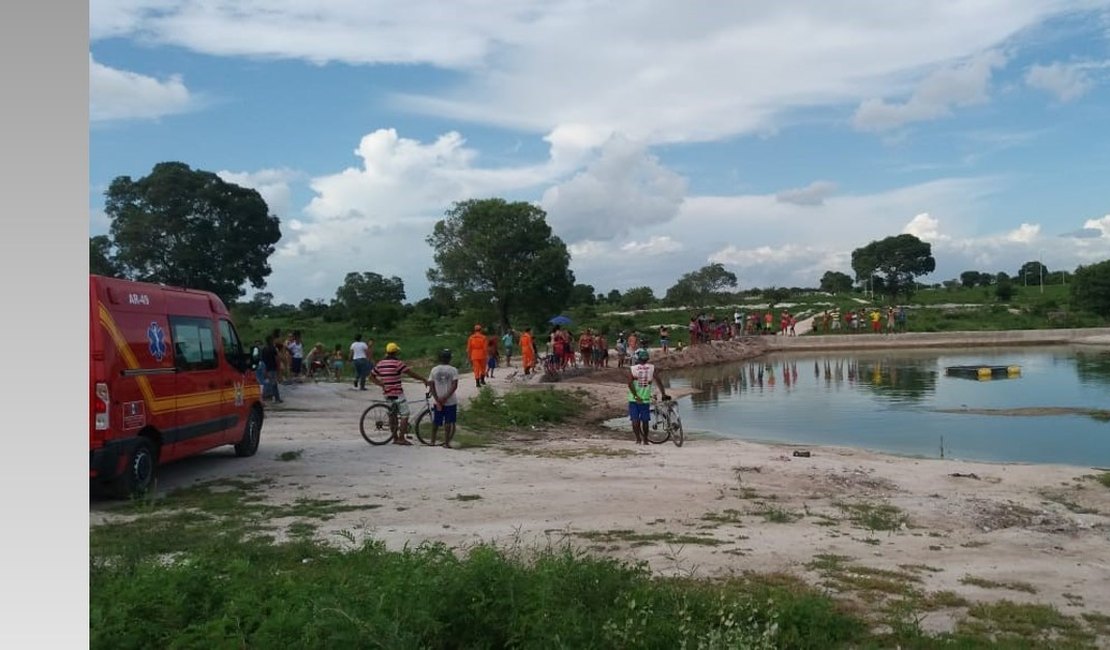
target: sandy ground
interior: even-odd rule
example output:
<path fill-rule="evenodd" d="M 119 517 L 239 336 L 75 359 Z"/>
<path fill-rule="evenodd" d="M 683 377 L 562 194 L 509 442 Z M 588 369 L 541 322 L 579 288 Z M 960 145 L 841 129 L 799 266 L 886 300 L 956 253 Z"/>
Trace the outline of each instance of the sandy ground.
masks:
<path fill-rule="evenodd" d="M 519 431 L 495 446 L 464 449 L 367 445 L 358 434 L 357 418 L 369 399 L 379 398 L 379 388 L 358 392 L 348 384 L 303 384 L 281 388 L 285 404 L 268 407 L 258 455 L 238 460 L 228 447 L 162 468 L 160 491 L 225 477 L 263 477 L 275 480 L 266 496 L 285 503 L 301 497 L 332 498 L 383 505 L 318 522 L 320 538 L 336 541 L 339 530 L 381 539 L 394 548 L 431 539 L 462 547 L 479 542 L 539 544 L 569 542 L 602 553 L 644 561 L 661 574 L 710 577 L 745 571 L 787 571 L 820 585 L 822 576 L 804 566 L 820 553 L 848 556 L 859 565 L 898 570 L 898 565 L 917 565 L 924 591 L 950 590 L 972 601 L 1003 599 L 1054 604 L 1067 614 L 1110 611 L 1110 490 L 1091 480 L 1092 467 L 998 464 L 896 457 L 854 449 L 810 446 L 811 458 L 792 456 L 798 447 L 689 436 L 685 445 L 635 446 L 630 430 L 607 427 L 602 420 L 622 415 L 623 387 L 606 382 L 616 371 L 588 373 L 549 385 L 526 380 L 510 367 L 490 382 L 498 391 L 514 385 L 584 388 L 600 405 L 587 418 L 560 429 Z M 893 531 L 871 531 L 848 520 L 844 504 L 894 505 L 909 517 L 905 526 Z M 1037 593 L 960 584 L 965 576 L 1033 585 Z M 953 611 L 940 609 L 922 621 L 928 629 L 950 627 Z M 91 502 L 91 524 L 111 518 L 106 503 Z M 668 542 L 667 533 L 712 539 L 712 544 Z M 772 509 L 801 517 L 789 523 L 767 521 Z M 465 401 L 477 391 L 464 373 L 459 392 Z M 295 461 L 277 459 L 285 451 L 303 451 Z M 420 386 L 409 384 L 409 399 L 421 396 Z"/>

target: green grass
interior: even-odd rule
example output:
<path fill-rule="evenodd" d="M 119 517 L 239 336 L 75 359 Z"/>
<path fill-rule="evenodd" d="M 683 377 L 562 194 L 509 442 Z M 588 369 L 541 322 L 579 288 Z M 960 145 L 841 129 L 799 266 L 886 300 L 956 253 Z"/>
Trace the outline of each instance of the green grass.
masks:
<path fill-rule="evenodd" d="M 465 407 L 459 415 L 460 426 L 475 432 L 488 432 L 557 424 L 583 411 L 586 407 L 584 393 L 562 390 L 548 387 L 535 389 L 531 388 L 522 388 L 505 392 L 499 395 L 486 386 Z"/>
<path fill-rule="evenodd" d="M 1110 624 L 1102 615 L 1085 615 L 1086 626 L 1047 607 L 999 603 L 975 606 L 953 635 L 928 635 L 915 624 L 922 612 L 968 605 L 952 592 L 921 593 L 914 573 L 854 566 L 844 556 L 816 556 L 813 566 L 854 594 L 868 594 L 877 605 L 872 611 L 808 585 L 796 575 L 747 573 L 718 580 L 655 577 L 645 563 L 593 556 L 567 545 L 529 548 L 480 544 L 457 550 L 429 542 L 389 551 L 382 542 L 343 533 L 344 544 L 329 544 L 318 538 L 317 522 L 345 509 L 372 509 L 378 506 L 314 498 L 279 505 L 265 501 L 267 481 L 224 480 L 199 485 L 115 508 L 108 522 L 90 527 L 90 649 L 218 647 L 297 648 L 373 647 L 398 648 L 566 648 L 589 647 L 658 648 L 888 648 L 1089 647 L 1092 636 Z M 726 544 L 708 536 L 611 530 L 582 534 L 598 541 L 640 544 Z M 273 535 L 281 518 L 293 518 L 280 544 Z"/>
<path fill-rule="evenodd" d="M 1110 472 L 1104 472 L 1095 476 L 1095 480 L 1102 485 L 1110 489 Z"/>
<path fill-rule="evenodd" d="M 636 545 L 653 544 L 657 543 L 713 546 L 726 545 L 727 541 L 717 539 L 706 534 L 702 535 L 679 534 L 668 531 L 664 532 L 640 533 L 626 529 L 615 529 L 604 531 L 585 531 L 575 534 L 584 539 L 599 542 L 630 542 Z"/>
<path fill-rule="evenodd" d="M 898 507 L 888 504 L 836 502 L 834 505 L 843 511 L 854 524 L 871 531 L 892 531 L 900 529 L 903 524 L 908 525 L 909 517 Z"/>
<path fill-rule="evenodd" d="M 1036 587 L 1028 583 L 1019 581 L 996 581 L 968 575 L 960 579 L 961 584 L 976 586 L 991 589 L 1004 589 L 1023 592 L 1033 594 L 1037 593 Z"/>
<path fill-rule="evenodd" d="M 291 461 L 299 459 L 303 453 L 303 449 L 291 451 L 286 451 L 281 453 L 277 456 L 277 460 L 284 461 Z"/>

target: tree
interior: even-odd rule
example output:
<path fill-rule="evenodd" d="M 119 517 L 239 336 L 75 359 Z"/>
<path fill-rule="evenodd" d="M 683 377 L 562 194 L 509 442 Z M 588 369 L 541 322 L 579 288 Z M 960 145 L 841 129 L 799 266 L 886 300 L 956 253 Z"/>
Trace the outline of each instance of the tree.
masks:
<path fill-rule="evenodd" d="M 1049 272 L 1045 266 L 1040 261 L 1030 261 L 1023 264 L 1018 272 L 1016 277 L 1020 279 L 1023 285 L 1040 286 Z"/>
<path fill-rule="evenodd" d="M 375 272 L 351 272 L 345 275 L 343 284 L 337 289 L 333 304 L 344 312 L 347 318 L 367 327 L 372 326 L 381 329 L 390 329 L 399 319 L 403 310 L 402 302 L 406 299 L 403 282 L 399 277 L 386 278 Z"/>
<path fill-rule="evenodd" d="M 462 299 L 474 304 L 492 304 L 502 329 L 510 328 L 512 315 L 521 315 L 528 322 L 542 322 L 565 308 L 575 282 L 569 266 L 570 256 L 565 243 L 554 235 L 541 208 L 525 202 L 508 202 L 499 198 L 459 201 L 446 212 L 446 218 L 437 222 L 426 241 L 433 248 L 436 267 L 427 271 L 427 277 L 433 286 L 449 287 Z"/>
<path fill-rule="evenodd" d="M 965 271 L 960 274 L 960 281 L 965 288 L 972 288 L 976 286 L 981 286 L 982 278 L 982 274 L 977 271 Z M 989 282 L 989 275 L 988 277 L 988 284 Z"/>
<path fill-rule="evenodd" d="M 737 284 L 737 278 L 735 274 L 725 269 L 721 263 L 713 263 L 697 270 L 683 275 L 667 292 L 664 299 L 667 303 L 674 305 L 690 305 L 699 306 L 710 303 L 717 302 L 725 288 L 735 288 Z"/>
<path fill-rule="evenodd" d="M 820 281 L 819 289 L 832 294 L 846 293 L 851 291 L 854 283 L 852 277 L 844 273 L 830 270 L 825 272 Z"/>
<path fill-rule="evenodd" d="M 616 289 L 610 290 L 606 296 L 606 302 L 613 304 L 617 304 L 621 301 L 622 295 L 620 291 Z"/>
<path fill-rule="evenodd" d="M 225 182 L 212 172 L 193 170 L 179 161 L 156 164 L 148 176 L 135 180 L 123 175 L 112 181 L 106 193 L 105 212 L 111 220 L 111 244 L 118 250 L 114 260 L 127 278 L 213 291 L 228 303 L 236 302 L 244 293 L 242 286 L 247 282 L 255 288 L 262 288 L 271 272 L 268 260 L 281 236 L 278 218 L 270 214 L 267 205 L 256 190 Z"/>
<path fill-rule="evenodd" d="M 90 236 L 90 273 L 111 277 L 122 277 L 122 270 L 113 258 L 111 251 L 112 244 L 110 238 L 106 235 Z"/>
<path fill-rule="evenodd" d="M 597 299 L 595 293 L 595 289 L 591 285 L 585 284 L 575 284 L 572 288 L 570 295 L 568 299 L 568 304 L 572 306 L 587 305 L 591 305 L 595 304 Z"/>
<path fill-rule="evenodd" d="M 656 301 L 652 288 L 645 286 L 628 289 L 623 295 L 621 299 L 621 305 L 628 309 L 645 309 Z"/>
<path fill-rule="evenodd" d="M 900 292 L 909 297 L 915 288 L 915 278 L 933 272 L 936 264 L 931 252 L 931 245 L 910 234 L 902 234 L 871 242 L 865 246 L 854 250 L 852 254 L 852 267 L 858 278 L 874 278 L 881 279 L 882 289 L 874 288 L 890 296 L 893 301 Z"/>
<path fill-rule="evenodd" d="M 1071 294 L 1078 306 L 1103 317 L 1110 317 L 1110 259 L 1097 263 L 1078 267 L 1075 272 L 1070 287 Z"/>

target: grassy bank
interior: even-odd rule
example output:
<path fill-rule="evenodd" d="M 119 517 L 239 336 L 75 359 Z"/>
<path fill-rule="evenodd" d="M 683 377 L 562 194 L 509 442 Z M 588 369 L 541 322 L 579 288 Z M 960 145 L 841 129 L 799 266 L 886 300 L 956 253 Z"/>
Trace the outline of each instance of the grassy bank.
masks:
<path fill-rule="evenodd" d="M 660 578 L 644 565 L 589 553 L 567 543 L 530 547 L 519 541 L 507 545 L 479 544 L 458 549 L 430 543 L 395 551 L 349 530 L 322 536 L 319 525 L 344 512 L 358 511 L 371 520 L 384 503 L 370 495 L 349 500 L 300 498 L 288 504 L 270 501 L 268 480 L 221 480 L 177 490 L 162 497 L 116 505 L 109 520 L 90 529 L 90 648 L 105 648 L 667 648 L 1092 648 L 1108 623 L 1103 618 L 1066 616 L 1051 606 L 1006 601 L 971 603 L 950 592 L 926 592 L 918 572 L 939 569 L 905 564 L 899 571 L 874 569 L 840 556 L 816 556 L 811 564 L 830 590 L 814 587 L 791 575 L 748 572 L 724 579 Z M 929 612 L 967 608 L 950 635 L 923 632 L 921 622 Z M 866 525 L 884 528 L 898 525 L 898 511 L 848 508 L 851 518 L 881 518 Z"/>

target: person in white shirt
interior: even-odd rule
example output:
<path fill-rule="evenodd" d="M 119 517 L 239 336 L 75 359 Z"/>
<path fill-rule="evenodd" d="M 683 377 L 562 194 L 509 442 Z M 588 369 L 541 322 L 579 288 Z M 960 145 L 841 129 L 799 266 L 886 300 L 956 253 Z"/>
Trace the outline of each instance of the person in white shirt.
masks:
<path fill-rule="evenodd" d="M 367 390 L 366 385 L 366 380 L 373 368 L 371 353 L 373 342 L 373 338 L 368 342 L 362 341 L 362 334 L 360 333 L 355 335 L 355 341 L 351 344 L 349 357 L 353 362 L 356 373 L 354 383 L 354 387 L 359 390 Z"/>
<path fill-rule="evenodd" d="M 647 427 L 650 421 L 650 409 L 652 386 L 653 381 L 659 387 L 663 401 L 669 399 L 661 378 L 653 364 L 648 363 L 650 354 L 644 347 L 636 350 L 634 354 L 635 362 L 629 369 L 628 386 L 629 415 L 636 440 L 636 444 L 649 444 Z"/>

